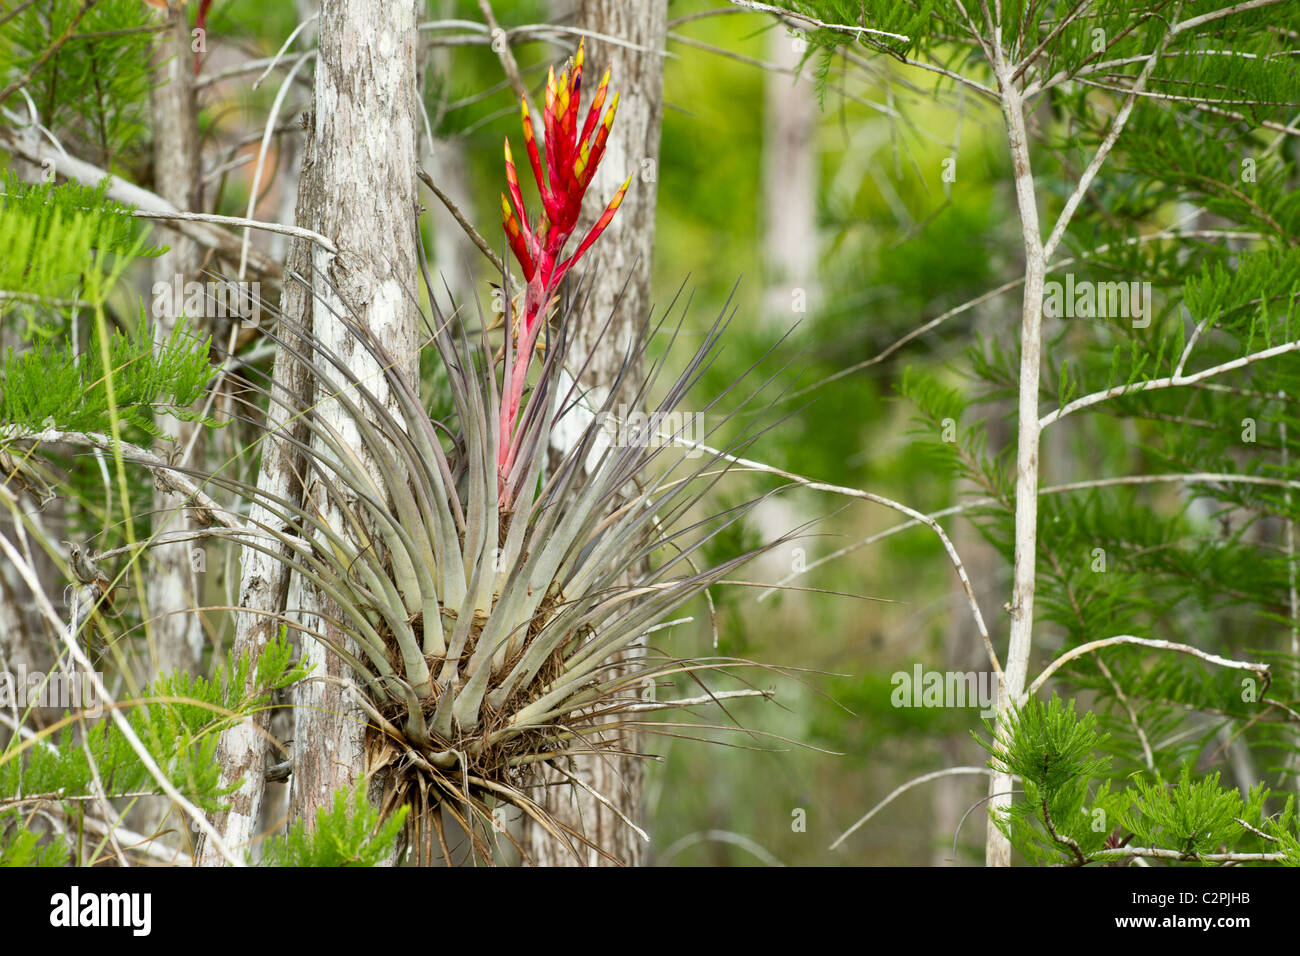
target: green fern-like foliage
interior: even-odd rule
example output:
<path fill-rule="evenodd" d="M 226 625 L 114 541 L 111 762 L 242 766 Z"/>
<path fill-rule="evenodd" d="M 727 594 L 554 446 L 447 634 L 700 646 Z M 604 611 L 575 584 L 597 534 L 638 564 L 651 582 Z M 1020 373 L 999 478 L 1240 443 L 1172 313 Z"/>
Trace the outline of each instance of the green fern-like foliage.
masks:
<path fill-rule="evenodd" d="M 62 866 L 70 856 L 70 848 L 66 839 L 60 833 L 46 839 L 35 829 L 29 829 L 31 818 L 18 810 L 0 811 L 0 867 L 23 868 L 41 866 Z"/>
<path fill-rule="evenodd" d="M 0 314 L 9 313 L 25 318 L 25 339 L 47 337 L 63 325 L 54 319 L 65 312 L 70 301 L 78 300 L 87 285 L 106 297 L 110 290 L 105 279 L 115 274 L 119 263 L 137 257 L 154 257 L 163 250 L 148 243 L 148 231 L 129 215 L 132 208 L 107 199 L 108 180 L 93 188 L 77 184 L 23 183 L 9 170 L 0 197 L 0 235 L 5 236 L 6 252 L 0 259 Z"/>
<path fill-rule="evenodd" d="M 1089 865 L 1123 859 L 1125 847 L 1167 850 L 1172 862 L 1209 865 L 1215 861 L 1202 858 L 1218 853 L 1291 854 L 1297 837 L 1293 798 L 1286 798 L 1279 811 L 1270 815 L 1267 807 L 1271 794 L 1262 782 L 1244 795 L 1236 788 L 1223 788 L 1217 771 L 1198 778 L 1189 761 L 1178 766 L 1175 785 L 1167 785 L 1159 771 L 1116 777 L 1105 751 L 1107 734 L 1099 730 L 1096 714 L 1076 715 L 1073 700 L 1066 704 L 1055 695 L 1046 704 L 1033 699 L 1011 716 L 991 740 L 977 738 L 990 754 L 990 767 L 1019 776 L 1020 784 L 1008 811 L 993 821 L 1029 861 L 1041 864 Z"/>
<path fill-rule="evenodd" d="M 330 809 L 322 807 L 317 811 L 314 828 L 310 830 L 301 819 L 294 824 L 286 837 L 273 837 L 266 842 L 262 861 L 264 865 L 280 867 L 368 867 L 377 865 L 389 858 L 404 825 L 409 807 L 404 806 L 381 824 L 379 811 L 369 801 L 362 787 L 336 790 Z"/>
<path fill-rule="evenodd" d="M 123 422 L 153 436 L 160 434 L 152 416 L 163 410 L 182 420 L 200 420 L 215 427 L 216 421 L 201 417 L 191 408 L 216 373 L 209 361 L 210 337 L 196 338 L 184 321 L 178 322 L 168 338 L 157 345 L 142 310 L 139 330 L 134 336 L 114 330 L 108 341 L 108 375 L 103 368 L 98 333 L 93 333 L 88 355 L 77 352 L 69 342 L 40 345 L 21 353 L 10 349 L 0 370 L 0 422 L 17 427 L 19 433 L 53 428 L 65 431 L 106 432 L 110 425 L 108 383 L 111 375 L 114 402 Z"/>
<path fill-rule="evenodd" d="M 1095 788 L 1096 778 L 1106 775 L 1110 760 L 1096 755 L 1105 738 L 1096 731 L 1096 719 L 1092 714 L 1076 715 L 1073 700 L 1066 704 L 1054 695 L 1046 705 L 1034 700 L 1008 720 L 993 744 L 977 738 L 991 753 L 990 766 L 1021 777 L 1024 793 L 1013 801 L 1005 818 L 994 820 L 1026 857 L 1035 862 L 1060 862 L 1063 854 L 1076 863 L 1103 848 L 1111 830 L 1103 823 L 1117 808 L 1117 795 L 1111 793 L 1108 782 Z"/>
<path fill-rule="evenodd" d="M 31 75 L 26 88 L 42 124 L 67 141 L 66 148 L 111 170 L 119 167 L 121 158 L 140 146 L 145 136 L 149 93 L 152 85 L 151 57 L 156 20 L 141 0 L 103 0 L 89 5 L 78 0 L 49 0 L 25 6 L 0 26 L 0 77 Z"/>
<path fill-rule="evenodd" d="M 1246 831 L 1240 820 L 1248 816 L 1258 817 L 1262 808 L 1264 789 L 1262 784 L 1252 789 L 1244 801 L 1239 791 L 1221 789 L 1217 772 L 1200 779 L 1193 779 L 1190 767 L 1186 764 L 1175 786 L 1166 787 L 1159 781 L 1147 782 L 1139 778 L 1135 781 L 1138 794 L 1129 813 L 1125 815 L 1124 822 L 1146 845 L 1171 846 L 1188 854 L 1209 853 L 1219 846 L 1233 844 Z"/>
<path fill-rule="evenodd" d="M 293 648 L 283 632 L 269 643 L 254 663 L 247 653 L 236 659 L 232 654 L 211 680 L 178 673 L 158 679 L 138 700 L 118 701 L 126 705 L 129 724 L 177 790 L 209 813 L 223 810 L 219 763 L 215 757 L 219 734 L 234 723 L 270 705 L 272 693 L 302 679 L 309 669 L 293 662 Z M 95 716 L 85 697 L 88 727 L 83 735 L 72 725 L 24 746 L 16 735 L 0 757 L 0 804 L 23 795 L 29 802 L 38 797 L 55 804 L 93 793 L 92 758 L 108 796 L 157 791 L 157 785 L 117 725 L 105 716 Z M 55 851 L 56 844 L 37 846 L 21 835 L 20 809 L 0 818 L 0 862 L 21 865 L 66 861 L 66 854 Z"/>

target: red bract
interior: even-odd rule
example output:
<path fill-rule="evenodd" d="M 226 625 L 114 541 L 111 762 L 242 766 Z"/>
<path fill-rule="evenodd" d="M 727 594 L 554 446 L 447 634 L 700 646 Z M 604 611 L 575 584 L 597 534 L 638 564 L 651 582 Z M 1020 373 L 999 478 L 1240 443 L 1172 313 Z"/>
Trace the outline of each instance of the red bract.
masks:
<path fill-rule="evenodd" d="M 196 19 L 196 30 L 202 31 L 206 42 L 206 19 L 213 0 L 201 0 L 201 2 Z M 194 74 L 198 77 L 200 70 L 200 53 L 196 50 L 194 54 Z"/>
<path fill-rule="evenodd" d="M 562 259 L 564 248 L 576 226 L 585 194 L 603 157 L 619 99 L 617 91 L 602 119 L 601 114 L 611 74 L 607 68 L 579 131 L 578 125 L 579 99 L 585 51 L 581 40 L 570 73 L 565 69 L 557 79 L 552 68 L 548 77 L 544 113 L 545 171 L 540 157 L 526 100 L 521 100 L 524 141 L 542 204 L 535 224 L 530 224 L 507 136 L 505 143 L 506 176 L 511 202 L 501 194 L 503 223 L 512 252 L 523 271 L 526 286 L 521 319 L 517 325 L 509 382 L 502 399 L 498 462 L 499 484 L 503 487 L 517 453 L 514 428 L 534 347 L 545 320 L 544 310 L 565 275 L 604 231 L 621 203 L 631 179 L 630 175 L 570 257 Z"/>

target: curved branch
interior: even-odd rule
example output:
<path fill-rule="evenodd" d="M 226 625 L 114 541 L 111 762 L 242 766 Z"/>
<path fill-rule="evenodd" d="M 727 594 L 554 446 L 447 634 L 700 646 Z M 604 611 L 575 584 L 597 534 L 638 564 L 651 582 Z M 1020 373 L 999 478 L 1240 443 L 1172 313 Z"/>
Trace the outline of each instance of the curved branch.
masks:
<path fill-rule="evenodd" d="M 967 767 L 963 766 L 936 771 L 918 777 L 898 787 L 843 833 L 828 848 L 834 850 L 853 833 L 872 818 L 877 813 L 899 796 L 916 786 L 943 777 L 958 775 L 988 775 L 994 772 L 985 767 Z"/>
<path fill-rule="evenodd" d="M 1105 647 L 1128 644 L 1173 651 L 1190 655 L 1206 662 L 1227 668 L 1250 671 L 1262 677 L 1266 688 L 1271 679 L 1270 665 L 1257 662 L 1233 660 L 1203 651 L 1190 645 L 1156 639 L 1141 638 L 1129 635 L 1120 635 L 1083 644 L 1064 653 L 1049 664 L 1030 686 L 1020 700 L 1021 706 L 1031 696 L 1061 667 L 1068 662 Z"/>

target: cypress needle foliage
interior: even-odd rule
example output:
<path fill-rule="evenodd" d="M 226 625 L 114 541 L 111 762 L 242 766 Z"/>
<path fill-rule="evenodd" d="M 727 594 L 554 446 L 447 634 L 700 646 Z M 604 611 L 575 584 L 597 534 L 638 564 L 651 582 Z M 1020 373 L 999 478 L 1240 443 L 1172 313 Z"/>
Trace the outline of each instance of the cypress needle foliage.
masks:
<path fill-rule="evenodd" d="M 295 821 L 286 837 L 269 838 L 263 852 L 262 865 L 279 867 L 317 867 L 376 866 L 389 859 L 404 826 L 409 807 L 403 807 L 383 822 L 361 787 L 336 790 L 331 806 L 318 808 L 314 828 L 309 831 L 304 820 Z"/>
<path fill-rule="evenodd" d="M 0 421 L 13 427 L 8 436 L 49 428 L 79 432 L 106 432 L 109 428 L 108 377 L 101 368 L 98 331 L 94 331 L 88 354 L 82 354 L 67 342 L 40 345 L 22 352 L 7 351 L 0 376 Z M 116 329 L 109 336 L 108 351 L 114 401 L 123 422 L 153 436 L 161 435 L 153 416 L 163 410 L 182 420 L 197 420 L 216 427 L 216 420 L 203 417 L 190 407 L 203 393 L 216 372 L 209 362 L 210 337 L 196 338 L 184 321 L 178 322 L 166 340 L 155 346 L 153 331 L 142 311 L 140 328 L 133 336 Z"/>
<path fill-rule="evenodd" d="M 143 142 L 152 77 L 153 28 L 159 23 L 142 0 L 98 0 L 92 4 L 76 0 L 49 0 L 25 5 L 0 24 L 0 90 L 7 88 L 9 78 L 30 76 L 25 87 L 31 102 L 22 104 L 25 111 L 34 105 L 38 115 L 32 118 L 68 140 L 80 156 L 111 170 L 119 166 L 123 154 L 130 154 Z M 18 95 L 0 104 L 14 110 Z"/>
<path fill-rule="evenodd" d="M 1067 704 L 1054 695 L 1046 705 L 1032 700 L 1004 726 L 993 744 L 976 738 L 990 753 L 993 766 L 1020 777 L 1024 797 L 1014 802 L 1002 828 L 1013 836 L 1016 846 L 1037 862 L 1059 862 L 1063 853 L 1075 863 L 1104 848 L 1110 829 L 1091 825 L 1094 819 L 1104 820 L 1119 807 L 1119 796 L 1111 793 L 1107 782 L 1094 789 L 1095 780 L 1106 775 L 1110 760 L 1095 755 L 1104 742 L 1094 715 L 1077 716 L 1073 700 Z"/>
<path fill-rule="evenodd" d="M 24 319 L 23 339 L 30 340 L 54 337 L 67 328 L 66 314 L 80 302 L 86 307 L 88 289 L 105 299 L 111 290 L 111 282 L 124 262 L 137 257 L 156 257 L 163 250 L 148 243 L 149 231 L 129 215 L 133 208 L 108 199 L 109 179 L 92 188 L 74 183 L 22 183 L 8 170 L 0 197 L 0 235 L 5 236 L 5 254 L 0 257 L 0 314 L 8 323 L 10 314 Z"/>
<path fill-rule="evenodd" d="M 61 833 L 49 838 L 31 826 L 31 817 L 17 810 L 0 811 L 0 867 L 24 868 L 38 866 L 63 866 L 69 858 L 71 849 L 67 839 Z"/>
<path fill-rule="evenodd" d="M 220 731 L 270 705 L 271 695 L 305 677 L 308 669 L 294 661 L 295 653 L 283 630 L 254 661 L 249 655 L 229 656 L 211 679 L 178 673 L 159 678 L 136 699 L 122 700 L 130 728 L 146 746 L 177 791 L 210 813 L 223 809 L 219 767 L 215 754 Z M 57 841 L 45 848 L 35 848 L 23 825 L 28 811 L 40 799 L 73 815 L 80 801 L 95 794 L 95 774 L 102 781 L 105 796 L 162 792 L 121 729 L 112 721 L 97 718 L 93 711 L 104 703 L 91 693 L 83 696 L 81 712 L 91 711 L 84 727 L 76 712 L 65 712 L 64 718 L 27 740 L 15 735 L 0 754 L 0 865 L 61 865 L 67 862 L 67 847 Z M 3 687 L 6 706 L 18 706 L 17 687 Z M 51 675 L 50 681 L 84 681 L 79 673 Z"/>
<path fill-rule="evenodd" d="M 1097 754 L 1106 748 L 1108 735 L 1099 731 L 1095 714 L 1075 714 L 1074 700 L 1066 704 L 1055 694 L 1046 704 L 1032 699 L 987 740 L 976 738 L 990 754 L 993 767 L 1015 775 L 1023 792 L 997 824 L 1032 863 L 1085 865 L 1123 860 L 1125 847 L 1170 849 L 1179 861 L 1210 864 L 1204 856 L 1225 853 L 1280 853 L 1278 848 L 1294 840 L 1295 820 L 1293 797 L 1280 798 L 1280 810 L 1270 816 L 1267 807 L 1271 794 L 1262 782 L 1245 793 L 1221 785 L 1219 772 L 1196 776 L 1190 763 L 1182 763 L 1172 786 L 1158 772 L 1116 778 L 1111 771 L 1111 759 Z"/>

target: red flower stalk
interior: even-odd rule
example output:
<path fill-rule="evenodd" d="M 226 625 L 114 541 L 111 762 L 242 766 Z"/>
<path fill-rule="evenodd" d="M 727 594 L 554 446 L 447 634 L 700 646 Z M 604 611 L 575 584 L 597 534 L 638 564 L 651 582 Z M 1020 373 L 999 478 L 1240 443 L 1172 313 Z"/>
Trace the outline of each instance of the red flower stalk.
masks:
<path fill-rule="evenodd" d="M 580 129 L 577 124 L 585 50 L 581 40 L 570 73 L 565 69 L 557 79 L 552 68 L 548 77 L 544 113 L 545 171 L 542 164 L 526 100 L 521 100 L 523 135 L 542 206 L 534 225 L 529 222 L 507 136 L 504 149 L 507 182 L 514 209 L 503 193 L 501 198 L 503 223 L 512 252 L 523 271 L 526 284 L 521 317 L 515 329 L 515 343 L 508 383 L 501 402 L 498 465 L 499 487 L 504 488 L 518 451 L 518 437 L 514 432 L 528 369 L 539 334 L 545 322 L 544 311 L 565 275 L 598 238 L 614 216 L 632 179 L 628 177 L 572 255 L 562 260 L 564 248 L 577 224 L 584 196 L 603 157 L 619 99 L 617 91 L 601 119 L 611 73 L 607 68 Z"/>
<path fill-rule="evenodd" d="M 204 30 L 205 45 L 206 47 L 206 20 L 208 12 L 213 0 L 201 0 L 200 6 L 196 19 L 196 30 Z M 200 72 L 200 53 L 195 50 L 194 59 L 194 75 L 198 76 Z"/>

